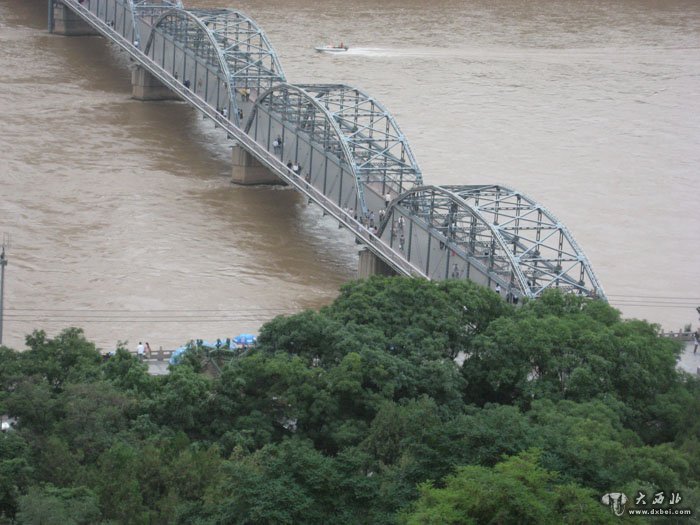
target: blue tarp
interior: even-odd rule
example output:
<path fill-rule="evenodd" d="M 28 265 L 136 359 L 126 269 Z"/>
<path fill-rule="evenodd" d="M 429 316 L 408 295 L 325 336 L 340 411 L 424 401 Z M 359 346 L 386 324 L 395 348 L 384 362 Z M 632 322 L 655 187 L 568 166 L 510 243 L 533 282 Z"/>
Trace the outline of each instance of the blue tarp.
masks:
<path fill-rule="evenodd" d="M 257 340 L 257 336 L 253 334 L 241 334 L 233 338 L 233 341 L 238 344 L 249 345 L 255 344 Z"/>
<path fill-rule="evenodd" d="M 179 347 L 173 351 L 169 360 L 169 364 L 171 365 L 175 365 L 179 364 L 180 360 L 181 360 L 183 355 L 187 349 L 187 345 Z"/>

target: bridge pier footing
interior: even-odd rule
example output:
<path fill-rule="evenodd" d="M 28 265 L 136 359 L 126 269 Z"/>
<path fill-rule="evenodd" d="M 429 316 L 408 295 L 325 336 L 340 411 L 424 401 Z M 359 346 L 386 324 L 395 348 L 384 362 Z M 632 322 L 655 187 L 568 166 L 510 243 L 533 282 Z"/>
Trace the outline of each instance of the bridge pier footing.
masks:
<path fill-rule="evenodd" d="M 391 276 L 396 275 L 396 272 L 388 265 L 367 248 L 365 248 L 359 251 L 358 270 L 358 278 L 363 279 L 375 275 Z"/>
<path fill-rule="evenodd" d="M 146 69 L 136 66 L 132 71 L 132 98 L 143 101 L 174 100 L 180 100 L 180 97 L 162 83 Z"/>
<path fill-rule="evenodd" d="M 50 17 L 50 32 L 56 34 L 66 36 L 89 36 L 100 35 L 97 31 L 63 3 L 57 1 L 52 4 L 53 11 Z"/>
<path fill-rule="evenodd" d="M 232 151 L 232 182 L 237 184 L 246 185 L 256 185 L 268 184 L 278 185 L 285 183 L 264 166 L 251 154 L 239 145 L 234 145 Z"/>

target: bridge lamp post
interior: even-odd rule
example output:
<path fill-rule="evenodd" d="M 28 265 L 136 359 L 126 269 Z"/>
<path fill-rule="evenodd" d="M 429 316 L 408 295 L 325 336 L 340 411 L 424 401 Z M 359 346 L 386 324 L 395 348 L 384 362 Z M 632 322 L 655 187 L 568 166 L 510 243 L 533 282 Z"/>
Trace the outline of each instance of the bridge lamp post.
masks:
<path fill-rule="evenodd" d="M 2 345 L 3 329 L 3 320 L 4 312 L 3 308 L 4 298 L 4 294 L 5 268 L 7 264 L 7 260 L 5 252 L 6 243 L 3 243 L 1 248 L 0 257 L 0 345 Z"/>

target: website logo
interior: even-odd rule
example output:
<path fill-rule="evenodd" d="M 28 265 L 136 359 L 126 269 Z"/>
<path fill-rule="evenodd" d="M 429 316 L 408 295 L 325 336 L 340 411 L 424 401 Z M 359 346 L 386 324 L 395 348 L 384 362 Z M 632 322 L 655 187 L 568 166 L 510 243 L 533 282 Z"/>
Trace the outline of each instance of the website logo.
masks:
<path fill-rule="evenodd" d="M 627 503 L 628 499 L 626 495 L 622 493 L 607 493 L 602 496 L 601 500 L 603 504 L 610 507 L 613 513 L 617 516 L 623 516 L 625 509 L 625 504 Z"/>

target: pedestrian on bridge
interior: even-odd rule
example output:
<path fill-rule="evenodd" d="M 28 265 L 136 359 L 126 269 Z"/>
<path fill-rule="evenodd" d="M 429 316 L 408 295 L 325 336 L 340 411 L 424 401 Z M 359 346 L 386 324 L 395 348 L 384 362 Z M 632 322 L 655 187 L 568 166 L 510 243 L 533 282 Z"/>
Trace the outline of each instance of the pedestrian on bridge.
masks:
<path fill-rule="evenodd" d="M 277 154 L 280 152 L 282 144 L 282 140 L 280 136 L 278 135 L 273 142 L 273 149 L 275 154 Z"/>
<path fill-rule="evenodd" d="M 384 197 L 385 203 L 385 207 L 389 207 L 388 206 L 392 199 L 391 193 L 387 192 Z"/>

